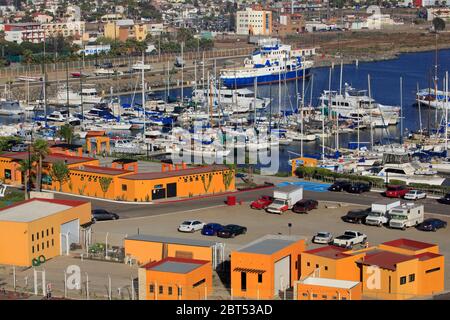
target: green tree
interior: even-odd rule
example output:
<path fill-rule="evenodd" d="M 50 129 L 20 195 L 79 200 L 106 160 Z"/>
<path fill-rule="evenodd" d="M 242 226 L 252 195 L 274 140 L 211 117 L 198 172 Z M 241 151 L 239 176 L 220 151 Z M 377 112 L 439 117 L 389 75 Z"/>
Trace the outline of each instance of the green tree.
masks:
<path fill-rule="evenodd" d="M 64 161 L 56 161 L 52 166 L 50 173 L 52 177 L 54 180 L 59 182 L 59 190 L 61 193 L 63 183 L 64 183 L 70 180 L 70 171 L 67 165 Z"/>
<path fill-rule="evenodd" d="M 29 68 L 29 66 L 33 61 L 33 52 L 31 50 L 27 49 L 25 49 L 22 54 L 22 62 L 24 62 Z"/>
<path fill-rule="evenodd" d="M 99 180 L 100 185 L 103 192 L 103 197 L 106 198 L 106 194 L 109 188 L 111 183 L 112 183 L 112 178 L 108 177 L 101 177 Z"/>
<path fill-rule="evenodd" d="M 37 180 L 36 189 L 37 191 L 41 191 L 42 179 L 42 163 L 44 158 L 48 155 L 50 151 L 49 148 L 48 143 L 46 140 L 42 139 L 37 139 L 33 144 L 33 153 L 38 160 L 37 170 Z"/>
<path fill-rule="evenodd" d="M 433 19 L 432 22 L 434 29 L 434 31 L 443 31 L 445 29 L 446 25 L 444 20 L 438 17 L 437 17 Z"/>
<path fill-rule="evenodd" d="M 66 124 L 62 126 L 61 126 L 59 130 L 57 132 L 57 136 L 65 141 L 66 143 L 71 144 L 80 136 L 74 134 L 74 128 L 70 124 Z"/>

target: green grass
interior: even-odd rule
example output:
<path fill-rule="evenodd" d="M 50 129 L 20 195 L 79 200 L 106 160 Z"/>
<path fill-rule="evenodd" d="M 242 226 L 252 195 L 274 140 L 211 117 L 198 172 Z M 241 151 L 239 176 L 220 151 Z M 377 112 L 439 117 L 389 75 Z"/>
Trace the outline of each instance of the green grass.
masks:
<path fill-rule="evenodd" d="M 8 190 L 4 197 L 0 199 L 0 208 L 8 206 L 20 201 L 23 201 L 24 199 L 24 193 L 20 191 L 14 191 L 8 192 Z"/>

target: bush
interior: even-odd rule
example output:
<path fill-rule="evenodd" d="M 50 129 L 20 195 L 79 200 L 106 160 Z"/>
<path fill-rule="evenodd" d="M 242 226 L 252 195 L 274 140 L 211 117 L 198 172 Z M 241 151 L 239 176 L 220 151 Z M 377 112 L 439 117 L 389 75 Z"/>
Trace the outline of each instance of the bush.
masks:
<path fill-rule="evenodd" d="M 391 179 L 390 181 L 389 179 L 389 184 L 392 185 L 406 185 L 406 182 L 402 180 Z"/>

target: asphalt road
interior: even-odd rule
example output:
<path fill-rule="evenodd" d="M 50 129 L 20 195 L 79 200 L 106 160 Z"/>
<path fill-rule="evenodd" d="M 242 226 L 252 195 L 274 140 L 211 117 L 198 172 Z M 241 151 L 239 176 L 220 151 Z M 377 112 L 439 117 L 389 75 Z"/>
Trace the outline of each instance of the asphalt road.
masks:
<path fill-rule="evenodd" d="M 119 203 L 97 200 L 91 200 L 93 208 L 102 208 L 117 213 L 122 218 L 131 218 L 165 214 L 218 206 L 225 204 L 226 198 L 225 194 L 198 199 L 193 199 L 167 203 L 143 204 Z M 381 194 L 376 192 L 371 192 L 360 194 L 352 194 L 344 192 L 322 192 L 304 191 L 304 197 L 321 201 L 333 201 L 364 205 L 370 206 L 372 203 L 384 198 Z M 441 204 L 435 199 L 428 198 L 416 201 L 424 204 L 426 213 L 435 213 L 450 216 L 450 205 Z M 261 195 L 269 195 L 273 193 L 273 187 L 263 188 L 264 189 L 253 190 L 236 193 L 237 201 L 242 201 L 243 205 L 247 205 Z M 59 194 L 54 197 L 64 199 L 83 199 L 83 198 Z"/>

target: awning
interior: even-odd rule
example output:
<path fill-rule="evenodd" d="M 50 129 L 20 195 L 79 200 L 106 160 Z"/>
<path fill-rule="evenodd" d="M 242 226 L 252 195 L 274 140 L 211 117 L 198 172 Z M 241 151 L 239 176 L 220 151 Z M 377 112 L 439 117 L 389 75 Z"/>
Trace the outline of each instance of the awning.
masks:
<path fill-rule="evenodd" d="M 233 271 L 240 272 L 253 273 L 262 274 L 266 272 L 266 270 L 255 269 L 247 268 L 243 268 L 237 267 L 236 269 L 235 267 Z"/>

